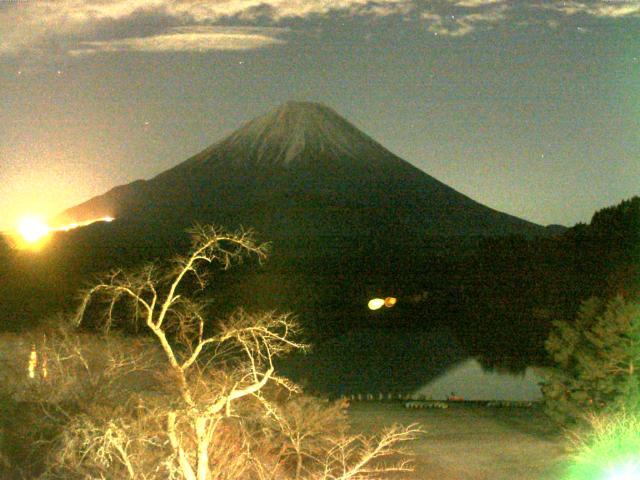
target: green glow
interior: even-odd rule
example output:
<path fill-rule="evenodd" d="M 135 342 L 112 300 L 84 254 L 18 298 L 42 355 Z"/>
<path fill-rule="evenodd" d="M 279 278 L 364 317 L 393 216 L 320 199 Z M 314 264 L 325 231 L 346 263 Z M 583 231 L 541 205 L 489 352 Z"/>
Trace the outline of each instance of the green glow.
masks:
<path fill-rule="evenodd" d="M 635 480 L 640 479 L 640 415 L 624 413 L 619 413 L 614 415 L 597 417 L 592 420 L 592 432 L 585 437 L 579 437 L 577 450 L 563 480 Z"/>
<path fill-rule="evenodd" d="M 606 480 L 636 480 L 640 478 L 640 465 L 636 462 L 631 462 L 614 468 L 610 471 L 606 477 Z"/>

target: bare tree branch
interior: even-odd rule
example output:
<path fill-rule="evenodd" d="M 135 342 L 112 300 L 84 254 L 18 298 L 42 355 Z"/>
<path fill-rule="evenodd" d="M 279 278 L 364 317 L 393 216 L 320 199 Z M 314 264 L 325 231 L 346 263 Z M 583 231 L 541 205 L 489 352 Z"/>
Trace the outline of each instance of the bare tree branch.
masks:
<path fill-rule="evenodd" d="M 208 303 L 193 295 L 193 280 L 201 290 L 207 282 L 207 267 L 217 262 L 224 270 L 248 255 L 262 261 L 266 255 L 266 245 L 256 243 L 250 230 L 228 234 L 210 226 L 197 226 L 192 230 L 193 242 L 190 254 L 176 258 L 168 270 L 152 264 L 129 272 L 116 269 L 84 293 L 73 319 L 76 325 L 99 320 L 107 342 L 124 317 L 150 333 L 151 343 L 140 344 L 140 354 L 134 348 L 108 350 L 99 363 L 93 358 L 97 353 L 72 334 L 48 346 L 52 378 L 48 382 L 75 402 L 66 411 L 64 434 L 55 441 L 57 455 L 51 462 L 51 478 L 64 478 L 70 473 L 83 478 L 117 478 L 195 480 L 270 479 L 347 480 L 379 478 L 390 472 L 406 472 L 411 468 L 406 460 L 385 463 L 405 453 L 398 445 L 414 438 L 421 432 L 415 425 L 391 428 L 376 439 L 347 435 L 344 426 L 344 404 L 326 405 L 314 399 L 299 400 L 300 387 L 275 373 L 274 359 L 285 354 L 306 349 L 307 345 L 299 341 L 300 327 L 294 316 L 274 312 L 252 313 L 240 309 L 216 325 L 208 324 Z M 145 381 L 151 387 L 137 390 L 139 372 L 147 374 Z M 68 393 L 79 385 L 78 378 L 86 378 L 86 388 Z M 103 315 L 93 316 L 99 307 Z M 42 405 L 53 404 L 42 398 Z"/>

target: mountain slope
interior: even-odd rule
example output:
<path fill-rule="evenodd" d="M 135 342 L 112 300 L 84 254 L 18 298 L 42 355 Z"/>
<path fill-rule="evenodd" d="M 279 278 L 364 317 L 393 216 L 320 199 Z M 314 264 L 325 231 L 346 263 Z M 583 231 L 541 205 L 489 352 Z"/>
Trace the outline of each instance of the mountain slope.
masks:
<path fill-rule="evenodd" d="M 327 107 L 315 103 L 289 102 L 281 107 L 248 123 L 231 135 L 180 164 L 147 181 L 140 180 L 114 189 L 66 211 L 55 220 L 61 224 L 109 215 L 119 218 L 135 219 L 144 215 L 146 222 L 156 220 L 166 223 L 186 225 L 194 221 L 219 223 L 233 227 L 240 224 L 253 226 L 269 238 L 285 238 L 329 236 L 388 236 L 414 238 L 432 235 L 438 236 L 522 234 L 527 235 L 545 235 L 542 227 L 486 207 L 454 190 L 394 155 Z"/>

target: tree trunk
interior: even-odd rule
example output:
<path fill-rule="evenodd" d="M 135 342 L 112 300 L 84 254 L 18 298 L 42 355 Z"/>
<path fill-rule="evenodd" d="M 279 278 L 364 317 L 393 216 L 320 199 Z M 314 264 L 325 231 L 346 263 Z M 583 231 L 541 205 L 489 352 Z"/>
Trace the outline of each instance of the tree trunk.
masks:
<path fill-rule="evenodd" d="M 176 431 L 176 413 L 171 411 L 168 415 L 167 428 L 171 445 L 178 458 L 179 462 L 180 468 L 186 480 L 196 480 L 196 476 L 182 447 L 179 442 Z"/>
<path fill-rule="evenodd" d="M 207 417 L 198 417 L 195 422 L 197 442 L 197 480 L 210 480 L 209 463 L 208 454 L 209 440 L 206 427 L 207 421 Z"/>

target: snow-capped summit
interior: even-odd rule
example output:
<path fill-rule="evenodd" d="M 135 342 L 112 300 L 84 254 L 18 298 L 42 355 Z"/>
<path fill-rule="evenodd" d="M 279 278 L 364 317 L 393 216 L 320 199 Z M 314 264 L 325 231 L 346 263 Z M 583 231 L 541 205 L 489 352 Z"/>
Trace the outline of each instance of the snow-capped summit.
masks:
<path fill-rule="evenodd" d="M 381 145 L 356 128 L 332 109 L 319 103 L 290 101 L 277 108 L 247 123 L 229 136 L 206 149 L 191 159 L 187 164 L 192 167 L 198 164 L 210 164 L 221 162 L 238 166 L 264 167 L 313 166 L 314 162 L 320 162 L 324 165 L 337 162 L 344 164 L 375 166 L 386 161 L 396 163 L 399 159 Z"/>
<path fill-rule="evenodd" d="M 251 151 L 252 156 L 251 160 L 257 164 L 288 165 L 296 162 L 305 163 L 318 156 L 329 156 L 346 160 L 357 161 L 366 158 L 376 158 L 384 148 L 361 132 L 330 108 L 317 103 L 303 102 L 288 102 L 279 108 L 248 123 L 218 145 L 227 151 L 237 153 Z"/>

